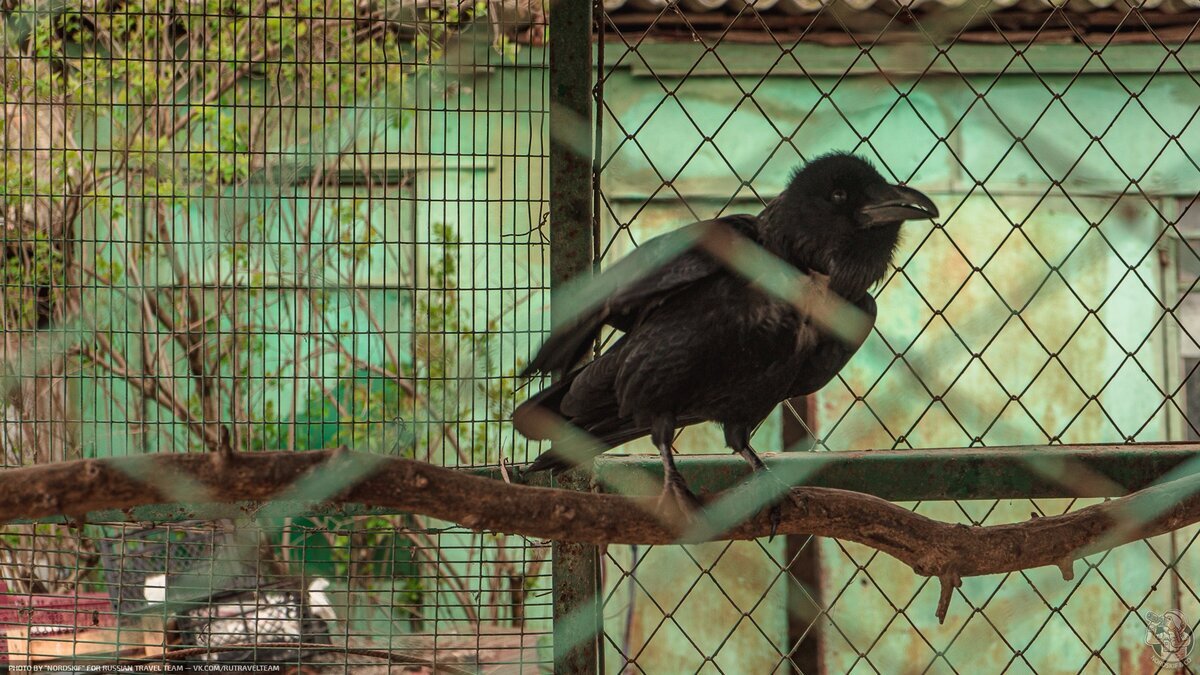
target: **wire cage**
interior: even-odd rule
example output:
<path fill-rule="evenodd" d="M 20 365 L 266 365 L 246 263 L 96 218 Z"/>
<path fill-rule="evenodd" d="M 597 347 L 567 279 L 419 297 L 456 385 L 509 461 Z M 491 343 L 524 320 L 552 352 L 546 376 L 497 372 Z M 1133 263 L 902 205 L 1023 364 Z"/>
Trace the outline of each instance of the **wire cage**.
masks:
<path fill-rule="evenodd" d="M 238 551 L 231 530 L 199 524 L 180 523 L 164 527 L 117 527 L 118 532 L 99 541 L 104 579 L 119 613 L 135 613 L 157 603 L 172 602 L 204 601 L 223 592 L 244 592 L 258 588 L 256 563 Z M 224 565 L 227 569 L 210 569 L 215 565 Z"/>
<path fill-rule="evenodd" d="M 1131 446 L 1131 462 L 1107 476 L 1080 462 L 1075 449 L 1048 488 L 1005 469 L 1007 446 L 1036 446 L 1023 461 L 1054 456 L 1054 445 L 1156 443 L 1196 438 L 1191 292 L 1198 167 L 1195 158 L 1195 14 L 1186 3 L 970 3 L 631 2 L 598 8 L 595 101 L 597 258 L 601 267 L 681 223 L 735 213 L 757 213 L 783 189 L 794 166 L 836 149 L 867 157 L 889 179 L 932 194 L 943 216 L 930 224 L 907 224 L 891 270 L 873 292 L 880 311 L 874 330 L 854 360 L 817 395 L 788 402 L 756 432 L 758 446 L 816 453 L 878 449 L 910 450 L 900 461 L 790 457 L 810 481 L 884 495 L 927 517 L 976 527 L 1073 512 L 1126 488 L 1086 489 L 1089 480 L 1132 475 L 1169 447 Z M 792 536 L 783 541 L 723 542 L 693 547 L 609 547 L 603 560 L 604 639 L 588 653 L 612 672 L 1148 672 L 1181 667 L 1181 659 L 1155 650 L 1164 612 L 1176 611 L 1181 635 L 1196 628 L 1194 527 L 1086 558 L 1070 580 L 1046 568 L 964 580 L 944 625 L 934 615 L 939 585 L 871 548 L 832 539 Z M 718 452 L 718 432 L 699 427 L 682 431 L 674 446 L 684 453 Z M 726 487 L 717 471 L 697 469 L 692 482 Z M 961 466 L 942 462 L 929 448 L 956 448 Z"/>
<path fill-rule="evenodd" d="M 836 149 L 868 158 L 889 181 L 918 187 L 937 202 L 941 217 L 909 226 L 875 295 L 879 318 L 856 358 L 818 394 L 786 401 L 754 434 L 771 467 L 799 471 L 797 481 L 872 493 L 932 519 L 978 527 L 1072 513 L 1186 469 L 1200 428 L 1196 286 L 1200 278 L 1197 141 L 1200 57 L 1194 1 L 920 2 L 770 0 L 440 1 L 228 0 L 55 3 L 1 1 L 0 232 L 4 470 L 105 458 L 155 494 L 157 505 L 79 514 L 54 507 L 89 476 L 32 506 L 57 515 L 7 524 L 0 534 L 0 622 L 8 665 L 148 666 L 269 662 L 291 672 L 1073 672 L 1153 672 L 1186 666 L 1200 606 L 1194 587 L 1194 526 L 1084 557 L 1069 580 L 1052 567 L 963 579 L 944 623 L 938 620 L 939 583 L 864 545 L 806 536 L 682 545 L 582 545 L 485 532 L 424 516 L 326 503 L 372 469 L 310 471 L 269 503 L 216 504 L 189 475 L 163 473 L 152 457 L 206 453 L 227 463 L 255 453 L 349 451 L 410 460 L 520 482 L 518 467 L 547 448 L 516 433 L 509 416 L 542 383 L 517 377 L 552 325 L 570 312 L 572 283 L 684 223 L 761 209 L 783 191 L 795 166 Z M 707 497 L 736 486 L 746 471 L 709 424 L 678 434 L 679 463 L 695 489 Z M 555 480 L 558 487 L 640 494 L 657 457 L 607 457 Z M 641 439 L 618 453 L 656 452 Z"/>
<path fill-rule="evenodd" d="M 0 197 L 5 373 L 3 466 L 10 469 L 78 459 L 133 458 L 166 453 L 299 452 L 339 448 L 468 469 L 524 460 L 528 448 L 506 421 L 517 395 L 518 359 L 548 324 L 539 307 L 546 280 L 548 84 L 547 14 L 538 2 L 140 2 L 62 3 L 0 2 L 3 164 Z M 549 547 L 542 542 L 484 534 L 420 516 L 311 508 L 341 487 L 315 480 L 302 508 L 212 510 L 190 481 L 140 465 L 141 479 L 161 485 L 174 509 L 72 514 L 72 520 L 8 525 L 0 541 L 0 564 L 15 608 L 36 605 L 49 596 L 82 619 L 46 636 L 40 611 L 15 611 L 4 621 L 11 665 L 273 661 L 285 667 L 371 673 L 400 665 L 411 670 L 538 669 L 549 657 Z"/>

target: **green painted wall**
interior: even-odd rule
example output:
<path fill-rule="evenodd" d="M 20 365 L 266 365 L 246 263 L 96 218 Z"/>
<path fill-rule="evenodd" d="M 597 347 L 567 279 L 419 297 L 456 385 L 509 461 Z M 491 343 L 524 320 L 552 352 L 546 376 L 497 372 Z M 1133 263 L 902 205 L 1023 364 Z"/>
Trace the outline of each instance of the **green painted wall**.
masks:
<path fill-rule="evenodd" d="M 707 55 L 695 43 L 641 44 L 635 54 L 612 42 L 606 46 L 602 196 L 605 258 L 614 260 L 645 239 L 696 218 L 755 209 L 778 192 L 799 160 L 828 150 L 857 148 L 895 176 L 936 196 L 945 226 L 912 225 L 897 258 L 903 268 L 879 289 L 879 328 L 844 374 L 817 397 L 821 450 L 1165 439 L 1178 425 L 1162 402 L 1178 376 L 1170 318 L 1163 322 L 1160 302 L 1172 304 L 1169 221 L 1177 217 L 1176 197 L 1193 198 L 1200 172 L 1183 150 L 1200 146 L 1192 117 L 1200 105 L 1200 88 L 1182 69 L 1191 55 L 1170 58 L 1160 47 L 1111 47 L 1101 59 L 1079 45 L 1035 48 L 1018 57 L 1009 46 L 954 46 L 945 55 L 915 47 L 879 47 L 869 57 L 855 49 L 726 45 Z M 827 672 L 999 672 L 1133 671 L 1146 660 L 1142 624 L 1130 611 L 1200 608 L 1187 585 L 1164 575 L 1164 561 L 1185 550 L 1193 535 L 1187 531 L 1099 556 L 1065 583 L 1054 569 L 967 581 L 945 626 L 934 625 L 935 586 L 885 556 L 835 542 L 821 542 L 822 658 Z M 533 67 L 507 65 L 462 76 L 450 95 L 429 103 L 394 139 L 361 149 L 371 162 L 401 157 L 387 169 L 407 177 L 405 187 L 382 195 L 397 222 L 397 260 L 410 260 L 417 286 L 432 250 L 430 227 L 445 223 L 458 234 L 466 262 L 459 282 L 472 293 L 476 324 L 499 318 L 491 376 L 528 354 L 546 325 L 546 153 L 549 128 L 542 52 L 526 50 Z M 771 672 L 788 650 L 783 541 L 642 549 L 608 548 L 607 670 L 621 670 L 617 647 L 632 650 L 644 672 Z M 1057 500 L 913 505 L 923 514 L 952 520 L 1002 522 L 1079 506 Z M 94 411 L 98 455 L 133 453 L 120 412 L 107 406 Z M 472 433 L 487 434 L 488 459 L 528 457 L 526 444 L 493 420 Z M 714 428 L 685 430 L 678 447 L 683 452 L 724 452 Z M 380 301 L 398 308 L 393 337 L 401 345 L 414 324 L 403 313 L 402 290 Z M 780 422 L 775 416 L 754 437 L 760 451 L 780 448 Z M 370 128 L 349 120 L 339 135 Z M 302 211 L 306 194 L 298 187 L 293 202 Z M 626 452 L 652 452 L 643 443 Z"/>
<path fill-rule="evenodd" d="M 1179 378 L 1172 316 L 1171 255 L 1178 196 L 1189 201 L 1200 187 L 1200 171 L 1185 150 L 1200 147 L 1200 131 L 1189 123 L 1200 105 L 1190 54 L 1177 60 L 1159 46 L 1111 47 L 1099 58 L 1079 44 L 1036 47 L 1019 56 L 1008 46 L 956 45 L 943 54 L 917 46 L 878 47 L 865 56 L 858 49 L 722 44 L 711 53 L 695 43 L 609 44 L 606 48 L 603 173 L 605 244 L 614 258 L 644 239 L 696 218 L 756 210 L 780 190 L 801 158 L 848 148 L 873 159 L 890 175 L 932 194 L 944 213 L 940 225 L 910 224 L 896 259 L 900 269 L 880 287 L 878 329 L 847 369 L 818 396 L 819 451 L 893 448 L 1168 439 L 1175 407 L 1164 400 Z M 1183 532 L 1094 557 L 1066 583 L 1055 569 L 967 580 L 944 626 L 936 625 L 937 586 L 884 555 L 853 545 L 821 541 L 821 660 L 827 672 L 1138 672 L 1148 661 L 1144 624 L 1134 613 L 1180 606 L 1197 613 L 1195 596 L 1163 568 L 1194 536 Z M 751 543 L 653 550 L 638 569 L 637 592 L 612 564 L 607 630 L 617 645 L 630 644 L 645 672 L 709 671 L 708 656 L 725 672 L 771 672 L 788 649 L 780 544 Z M 1005 501 L 910 504 L 924 515 L 959 522 L 1005 523 L 1082 506 L 1081 501 Z M 714 429 L 686 431 L 679 448 L 685 452 L 721 452 Z M 755 437 L 758 449 L 780 448 L 778 420 L 771 420 Z M 629 598 L 635 603 L 628 637 L 621 623 Z M 1178 569 L 1185 582 L 1197 564 L 1185 558 Z M 627 570 L 628 554 L 610 549 L 609 555 Z M 609 648 L 609 671 L 617 672 L 620 656 Z"/>

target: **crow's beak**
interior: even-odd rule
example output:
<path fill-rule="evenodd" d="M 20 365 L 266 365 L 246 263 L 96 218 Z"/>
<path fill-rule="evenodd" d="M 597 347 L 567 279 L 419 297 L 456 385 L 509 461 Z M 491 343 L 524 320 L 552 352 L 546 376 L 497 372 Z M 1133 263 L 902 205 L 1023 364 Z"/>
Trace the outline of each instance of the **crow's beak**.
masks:
<path fill-rule="evenodd" d="M 860 227 L 869 228 L 885 224 L 895 224 L 907 220 L 936 218 L 939 214 L 938 209 L 928 197 L 919 191 L 903 186 L 882 185 L 868 190 L 867 203 L 858 210 L 857 217 Z"/>

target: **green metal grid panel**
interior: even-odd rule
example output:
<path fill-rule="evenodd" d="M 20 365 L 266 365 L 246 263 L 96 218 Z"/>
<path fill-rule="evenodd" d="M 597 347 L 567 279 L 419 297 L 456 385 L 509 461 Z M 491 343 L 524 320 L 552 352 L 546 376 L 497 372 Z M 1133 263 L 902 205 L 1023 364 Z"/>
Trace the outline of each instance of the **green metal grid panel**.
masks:
<path fill-rule="evenodd" d="M 818 451 L 1182 440 L 1187 426 L 1179 343 L 1195 343 L 1176 307 L 1195 280 L 1177 283 L 1176 257 L 1187 248 L 1178 226 L 1200 184 L 1193 119 L 1200 100 L 1195 47 L 1158 37 L 1138 8 L 1121 7 L 1125 29 L 1142 29 L 1142 44 L 1115 44 L 1109 33 L 1087 34 L 1077 15 L 1047 8 L 1045 22 L 1072 26 L 1069 44 L 1042 44 L 1039 30 L 1007 43 L 1000 23 L 982 8 L 954 16 L 897 9 L 881 30 L 855 33 L 833 9 L 816 10 L 850 46 L 822 46 L 820 37 L 747 7 L 701 24 L 674 6 L 641 18 L 601 15 L 600 78 L 602 262 L 619 258 L 647 238 L 692 220 L 728 213 L 753 212 L 781 190 L 796 163 L 833 149 L 853 149 L 874 160 L 885 174 L 932 194 L 944 213 L 940 223 L 907 225 L 895 270 L 877 290 L 881 318 L 861 353 L 817 398 L 811 419 Z M 608 672 L 763 672 L 820 667 L 821 672 L 1136 672 L 1150 668 L 1144 612 L 1180 608 L 1195 622 L 1193 528 L 1090 558 L 1068 582 L 1054 569 L 966 580 L 960 608 L 940 627 L 933 615 L 937 586 L 883 554 L 834 541 L 720 543 L 693 547 L 609 547 L 605 618 Z M 849 487 L 899 495 L 911 488 L 928 497 L 987 493 L 989 500 L 904 502 L 923 515 L 956 522 L 991 524 L 1065 512 L 1096 500 L 1027 498 L 1028 484 L 958 493 L 949 478 L 928 489 L 891 482 L 920 480 L 921 470 L 890 473 L 883 465 L 854 471 Z M 685 430 L 676 448 L 685 454 L 722 447 L 711 429 Z M 758 430 L 758 448 L 782 447 L 778 418 Z M 703 475 L 726 484 L 737 459 L 713 460 Z M 758 44 L 739 43 L 734 24 L 753 26 Z M 969 26 L 999 45 L 954 39 Z M 807 557 L 819 546 L 817 569 L 798 569 L 792 557 Z M 796 575 L 816 573 L 817 583 L 801 584 Z M 974 486 L 1004 478 L 987 472 Z"/>
<path fill-rule="evenodd" d="M 527 459 L 528 445 L 513 432 L 505 414 L 520 397 L 513 371 L 548 322 L 543 309 L 550 271 L 546 240 L 549 72 L 548 51 L 529 42 L 546 30 L 544 13 L 498 14 L 485 6 L 395 14 L 384 3 L 234 2 L 6 3 L 0 10 L 4 233 L 6 362 L 25 383 L 62 395 L 53 408 L 5 390 L 4 467 L 76 458 L 212 450 L 221 437 L 197 433 L 205 423 L 224 426 L 236 450 L 308 450 L 339 445 L 469 468 Z M 550 661 L 549 545 L 524 538 L 475 533 L 449 524 L 398 514 L 308 513 L 285 507 L 247 517 L 247 509 L 190 515 L 232 523 L 248 563 L 262 578 L 302 586 L 322 577 L 337 615 L 331 629 L 343 648 L 325 659 L 330 672 L 381 672 L 380 657 L 347 650 L 368 646 L 453 667 L 506 664 L 533 671 Z M 95 552 L 119 530 L 101 519 L 173 523 L 187 509 L 157 508 L 139 513 L 96 514 L 84 528 L 19 524 L 0 534 L 0 569 L 14 594 L 93 592 L 142 581 L 105 575 L 132 560 L 99 561 Z M 55 307 L 15 326 L 12 298 L 37 286 L 11 276 L 16 260 L 33 265 L 47 232 L 57 232 L 81 273 L 49 265 L 52 280 L 78 293 L 81 312 Z M 85 169 L 112 178 L 88 187 L 79 213 L 57 213 L 84 181 Z M 189 361 L 199 353 L 222 398 L 215 411 L 204 407 L 205 378 Z M 200 588 L 212 594 L 227 580 L 200 559 Z M 128 645 L 140 638 L 133 625 L 154 617 L 118 616 Z M 45 372 L 39 345 L 47 345 L 64 367 Z M 183 295 L 193 294 L 200 313 L 190 317 Z M 57 576 L 43 584 L 29 569 Z"/>

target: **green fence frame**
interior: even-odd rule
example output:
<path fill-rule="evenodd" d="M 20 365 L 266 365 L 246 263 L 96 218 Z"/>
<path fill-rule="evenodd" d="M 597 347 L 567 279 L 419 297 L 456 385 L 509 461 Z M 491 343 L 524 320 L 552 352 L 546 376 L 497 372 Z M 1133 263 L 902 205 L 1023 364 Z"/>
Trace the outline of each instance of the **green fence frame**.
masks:
<path fill-rule="evenodd" d="M 965 499 L 1087 497 L 1096 498 L 1118 497 L 1156 483 L 1200 471 L 1200 444 L 1193 443 L 1109 445 L 1067 445 L 858 452 L 791 452 L 763 455 L 765 462 L 785 475 L 805 477 L 801 484 L 857 491 L 898 502 Z M 551 198 L 551 269 L 552 287 L 589 272 L 597 262 L 599 167 L 593 164 L 601 134 L 592 108 L 604 94 L 594 80 L 594 68 L 604 63 L 603 35 L 593 48 L 592 31 L 598 11 L 592 2 L 557 2 L 551 15 L 550 54 L 551 102 L 550 194 Z M 604 631 L 599 582 L 603 561 L 598 547 L 555 543 L 553 553 L 555 673 L 604 673 L 602 638 Z M 589 468 L 574 470 L 557 481 L 557 487 L 579 490 L 608 490 L 626 495 L 645 483 L 647 476 L 661 477 L 662 467 L 658 457 L 609 454 L 596 459 Z M 733 487 L 749 475 L 745 462 L 735 455 L 680 456 L 677 464 L 697 493 L 709 494 Z M 582 149 L 588 149 L 593 156 L 581 156 Z"/>

